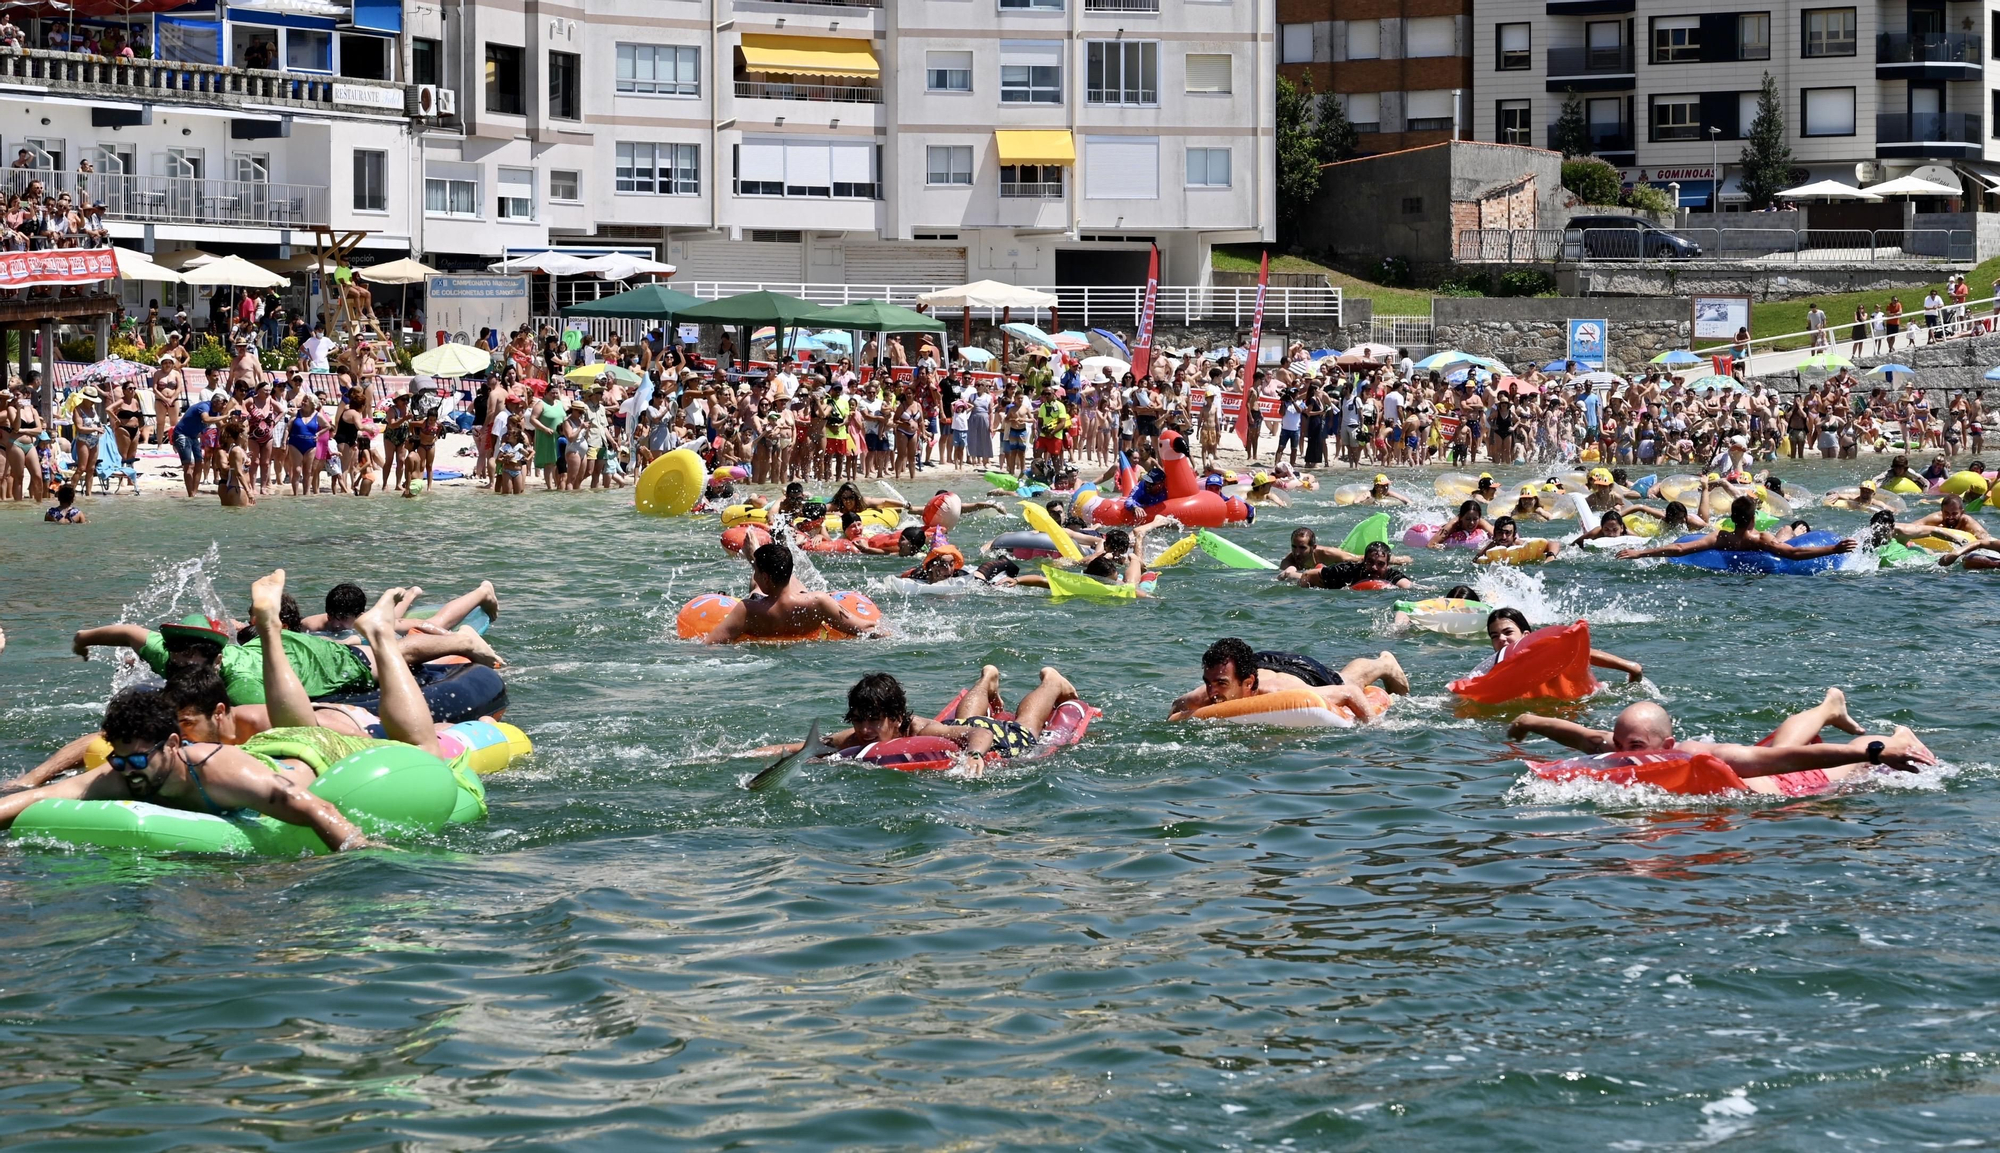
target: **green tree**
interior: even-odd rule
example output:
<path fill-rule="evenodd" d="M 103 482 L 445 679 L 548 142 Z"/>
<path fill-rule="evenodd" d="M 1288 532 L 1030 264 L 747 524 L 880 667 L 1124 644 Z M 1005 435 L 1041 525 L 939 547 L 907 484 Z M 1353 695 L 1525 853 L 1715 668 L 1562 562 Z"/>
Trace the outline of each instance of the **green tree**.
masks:
<path fill-rule="evenodd" d="M 1302 87 L 1281 76 L 1276 83 L 1276 196 L 1282 242 L 1295 243 L 1320 189 L 1323 147 L 1312 87 L 1309 78 Z"/>
<path fill-rule="evenodd" d="M 1792 154 L 1786 139 L 1786 128 L 1776 83 L 1767 71 L 1763 77 L 1756 113 L 1739 161 L 1742 170 L 1741 185 L 1753 209 L 1765 208 L 1771 204 L 1779 191 L 1787 187 L 1791 180 Z"/>
<path fill-rule="evenodd" d="M 1560 152 L 1567 158 L 1587 156 L 1591 153 L 1588 124 L 1582 99 L 1570 89 L 1557 119 L 1551 130 L 1550 148 Z"/>
<path fill-rule="evenodd" d="M 1354 158 L 1358 154 L 1359 146 L 1358 133 L 1339 100 L 1329 93 L 1319 98 L 1318 134 L 1322 159 L 1326 162 L 1335 162 Z"/>

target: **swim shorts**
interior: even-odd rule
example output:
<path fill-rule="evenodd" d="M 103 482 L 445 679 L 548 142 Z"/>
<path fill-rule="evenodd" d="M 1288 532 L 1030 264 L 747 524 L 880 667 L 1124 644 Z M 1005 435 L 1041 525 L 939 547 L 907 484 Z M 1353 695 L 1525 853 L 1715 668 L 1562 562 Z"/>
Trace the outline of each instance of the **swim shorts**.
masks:
<path fill-rule="evenodd" d="M 1316 687 L 1338 686 L 1344 683 L 1340 675 L 1317 660 L 1303 654 L 1275 651 L 1257 651 L 1253 656 L 1257 668 L 1293 675 L 1309 686 Z"/>
<path fill-rule="evenodd" d="M 1039 743 L 1037 737 L 1014 722 L 988 717 L 972 717 L 961 722 L 967 727 L 981 729 L 990 733 L 994 738 L 993 751 L 1006 758 L 1021 755 L 1035 748 Z"/>
<path fill-rule="evenodd" d="M 201 460 L 201 444 L 199 438 L 176 432 L 173 436 L 173 443 L 183 467 L 192 467 Z"/>

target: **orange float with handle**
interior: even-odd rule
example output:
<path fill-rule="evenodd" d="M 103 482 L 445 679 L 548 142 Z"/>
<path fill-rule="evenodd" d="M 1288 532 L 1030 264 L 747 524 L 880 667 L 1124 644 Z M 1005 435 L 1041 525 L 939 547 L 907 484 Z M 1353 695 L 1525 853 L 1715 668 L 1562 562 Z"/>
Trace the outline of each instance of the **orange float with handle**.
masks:
<path fill-rule="evenodd" d="M 1379 716 L 1388 709 L 1394 698 L 1378 686 L 1370 685 L 1362 690 L 1369 706 L 1368 715 L 1357 717 L 1347 706 L 1333 707 L 1318 693 L 1309 689 L 1294 689 L 1246 697 L 1204 705 L 1191 714 L 1194 719 L 1217 720 L 1291 728 L 1350 728 Z"/>
<path fill-rule="evenodd" d="M 676 619 L 676 633 L 683 640 L 704 640 L 740 601 L 735 597 L 720 593 L 704 593 L 694 598 L 679 610 Z M 745 636 L 735 643 L 765 643 L 778 644 L 855 639 L 855 635 L 834 628 L 830 625 L 820 625 L 806 632 L 775 636 Z M 881 620 L 881 611 L 870 598 L 860 592 L 843 591 L 830 594 L 842 607 L 870 627 Z"/>
<path fill-rule="evenodd" d="M 1553 762 L 1529 762 L 1535 774 L 1546 780 L 1561 782 L 1585 779 L 1620 785 L 1649 785 L 1677 795 L 1701 795 L 1753 791 L 1729 764 L 1711 754 L 1675 749 L 1628 753 L 1613 753 L 1575 757 Z M 1822 770 L 1813 769 L 1759 778 L 1775 787 L 1776 794 L 1788 797 L 1812 796 L 1830 791 L 1838 784 Z M 1769 747 L 1775 734 L 1757 743 L 1761 747 Z M 1809 744 L 1822 743 L 1816 735 Z"/>
<path fill-rule="evenodd" d="M 1587 622 L 1578 621 L 1570 625 L 1536 630 L 1515 643 L 1490 670 L 1450 683 L 1451 692 L 1479 704 L 1498 704 L 1530 698 L 1580 700 L 1594 693 L 1599 686 L 1590 669 L 1590 637 Z"/>

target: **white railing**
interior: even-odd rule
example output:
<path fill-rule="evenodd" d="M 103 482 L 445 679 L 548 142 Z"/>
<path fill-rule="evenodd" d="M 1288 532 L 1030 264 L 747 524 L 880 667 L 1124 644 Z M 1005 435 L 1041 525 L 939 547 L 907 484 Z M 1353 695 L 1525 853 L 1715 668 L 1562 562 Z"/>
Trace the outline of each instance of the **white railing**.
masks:
<path fill-rule="evenodd" d="M 1057 200 L 1063 199 L 1063 182 L 1001 182 L 999 195 L 1003 199 Z"/>
<path fill-rule="evenodd" d="M 1975 235 L 1971 230 L 1919 229 L 1830 229 L 1663 227 L 1653 229 L 1621 228 L 1563 229 L 1476 229 L 1459 233 L 1456 256 L 1460 262 L 1483 263 L 1570 262 L 1667 262 L 1690 259 L 1783 263 L 1971 263 L 1976 260 Z"/>
<path fill-rule="evenodd" d="M 107 219 L 154 223 L 199 224 L 247 227 L 302 227 L 327 223 L 326 186 L 101 172 L 79 173 L 42 168 L 7 169 L 0 186 L 7 193 L 25 193 L 34 182 L 49 196 L 68 192 L 79 205 L 86 194 L 94 205 L 103 206 Z"/>
<path fill-rule="evenodd" d="M 1419 359 L 1435 350 L 1433 339 L 1433 318 L 1429 316 L 1401 315 L 1373 315 L 1371 319 L 1370 343 L 1387 345 L 1409 352 L 1414 359 Z"/>
<path fill-rule="evenodd" d="M 178 61 L 142 59 L 123 60 L 85 54 L 32 49 L 0 49 L 0 81 L 84 94 L 94 98 L 185 101 L 234 105 L 271 104 L 335 111 L 347 106 L 365 112 L 403 115 L 413 110 L 414 85 L 356 78 L 233 67 Z"/>
<path fill-rule="evenodd" d="M 1943 305 L 1936 327 L 1928 325 L 1919 296 L 1899 318 L 1901 332 L 1877 339 L 1871 332 L 1856 342 L 1851 334 L 1856 322 L 1850 317 L 1829 316 L 1819 338 L 1812 329 L 1755 338 L 1747 344 L 1747 354 L 1739 364 L 1744 377 L 1799 372 L 1801 361 L 1826 351 L 1854 360 L 1858 369 L 1867 362 L 1897 363 L 1899 353 L 1945 341 L 1995 335 L 2000 329 L 2000 318 L 1992 312 L 1997 296 L 1968 300 L 1964 306 Z M 1702 356 L 1736 355 L 1733 342 L 1722 341 L 1692 346 L 1692 351 Z M 1780 349 L 1776 345 L 1804 340 L 1806 347 Z M 1700 375 L 1710 370 L 1703 365 L 1688 370 Z M 1859 357 L 1852 355 L 1856 343 L 1862 346 Z"/>

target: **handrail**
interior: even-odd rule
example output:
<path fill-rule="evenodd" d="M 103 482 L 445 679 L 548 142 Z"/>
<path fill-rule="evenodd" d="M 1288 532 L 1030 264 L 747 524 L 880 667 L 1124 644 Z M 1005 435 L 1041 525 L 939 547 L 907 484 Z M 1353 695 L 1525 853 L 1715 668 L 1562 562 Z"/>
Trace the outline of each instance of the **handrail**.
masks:
<path fill-rule="evenodd" d="M 198 96 L 229 103 L 272 103 L 320 108 L 351 106 L 361 111 L 390 112 L 402 116 L 410 111 L 415 85 L 321 74 L 254 69 L 172 60 L 111 58 L 81 53 L 0 48 L 0 80 L 34 83 L 70 91 L 83 90 L 100 96 L 127 93 L 155 98 Z M 362 94 L 380 91 L 379 102 Z"/>
<path fill-rule="evenodd" d="M 1974 263 L 1976 234 L 1966 229 L 1796 229 L 1777 227 L 1716 228 L 1662 226 L 1659 231 L 1700 245 L 1700 254 L 1684 256 L 1665 241 L 1650 241 L 1636 228 L 1550 229 L 1470 229 L 1459 232 L 1456 260 L 1475 262 L 1660 262 L 1690 259 L 1801 263 L 1876 263 L 1888 261 L 1932 263 Z"/>
<path fill-rule="evenodd" d="M 1903 336 L 1922 331 L 1925 335 L 1923 347 L 1935 342 L 1930 335 L 1933 331 L 1946 330 L 1943 339 L 1953 339 L 1950 329 L 1978 324 L 1978 318 L 1972 314 L 1975 307 L 1984 306 L 1991 308 L 2000 296 L 1990 296 L 1984 298 L 1968 299 L 1963 307 L 1965 311 L 1955 323 L 1942 320 L 1957 306 L 1949 301 L 1944 304 L 1939 329 L 1933 329 L 1923 324 L 1924 314 L 1921 305 L 1902 314 Z M 1770 347 L 1760 354 L 1756 347 L 1803 337 L 1810 341 L 1815 330 L 1809 329 L 1755 338 L 1746 343 L 1751 351 L 1744 359 L 1744 376 L 1755 375 L 1754 365 L 1757 357 L 1791 353 L 1802 350 Z M 1854 320 L 1829 317 L 1826 330 L 1829 334 L 1826 350 L 1837 351 L 1840 345 L 1851 345 L 1853 340 L 1840 338 L 1838 334 L 1856 324 Z M 1734 355 L 1734 341 L 1702 347 L 1691 347 L 1691 351 L 1703 356 Z M 1871 335 L 1863 338 L 1864 342 L 1872 342 L 1875 338 Z M 1887 354 L 1894 356 L 1893 342 Z"/>

